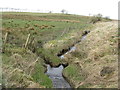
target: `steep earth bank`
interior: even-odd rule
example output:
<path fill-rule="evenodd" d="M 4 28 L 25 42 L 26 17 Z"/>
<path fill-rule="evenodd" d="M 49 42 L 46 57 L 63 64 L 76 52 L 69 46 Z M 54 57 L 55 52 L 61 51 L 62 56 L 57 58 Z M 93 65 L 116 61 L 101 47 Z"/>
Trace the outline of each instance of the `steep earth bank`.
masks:
<path fill-rule="evenodd" d="M 100 22 L 96 24 L 95 23 L 95 28 L 91 30 L 90 34 L 87 35 L 86 39 L 77 45 L 77 49 L 73 52 L 66 54 L 64 60 L 69 63 L 69 66 L 64 69 L 63 75 L 68 79 L 70 83 L 72 83 L 74 87 L 79 88 L 117 88 L 118 86 L 118 32 L 117 21 L 112 21 L 110 22 Z"/>

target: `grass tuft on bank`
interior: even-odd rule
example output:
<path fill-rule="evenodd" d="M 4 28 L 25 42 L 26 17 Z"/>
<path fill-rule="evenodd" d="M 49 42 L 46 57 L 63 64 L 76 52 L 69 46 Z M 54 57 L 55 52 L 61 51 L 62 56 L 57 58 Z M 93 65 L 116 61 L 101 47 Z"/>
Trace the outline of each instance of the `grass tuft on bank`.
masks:
<path fill-rule="evenodd" d="M 67 78 L 71 78 L 70 81 L 72 84 L 73 82 L 75 86 L 75 87 L 80 88 L 84 87 L 93 88 L 98 88 L 96 87 L 103 88 L 117 88 L 118 86 L 118 37 L 118 32 L 117 21 L 113 21 L 109 22 L 102 22 L 96 23 L 94 27 L 91 31 L 87 36 L 86 39 L 77 45 L 76 46 L 77 48 L 75 52 L 72 52 L 67 55 L 66 56 L 65 60 L 73 64 L 77 65 L 76 69 L 75 67 L 73 70 L 78 70 L 75 72 L 71 73 L 67 73 L 71 71 L 68 67 L 64 72 L 64 74 Z M 81 70 L 81 69 L 77 67 L 80 67 L 88 74 L 86 78 L 83 80 L 77 81 L 79 80 L 77 80 L 81 73 L 79 72 L 77 72 Z M 79 73 L 77 75 L 75 74 L 74 74 L 72 73 Z M 78 82 L 80 83 L 74 83 L 75 82 L 79 81 Z M 71 66 L 74 67 L 76 66 Z M 71 77 L 72 75 L 72 79 Z"/>

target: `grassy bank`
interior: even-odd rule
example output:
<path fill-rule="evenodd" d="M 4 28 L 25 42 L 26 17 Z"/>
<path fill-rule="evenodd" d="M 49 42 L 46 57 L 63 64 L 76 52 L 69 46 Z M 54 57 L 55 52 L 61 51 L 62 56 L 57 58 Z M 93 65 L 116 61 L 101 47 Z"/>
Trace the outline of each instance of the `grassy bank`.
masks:
<path fill-rule="evenodd" d="M 63 73 L 65 77 L 67 77 L 73 85 L 77 88 L 113 88 L 117 88 L 118 86 L 118 32 L 117 21 L 112 21 L 110 22 L 101 22 L 94 25 L 94 29 L 91 29 L 91 32 L 87 35 L 86 39 L 79 44 L 78 43 L 77 48 L 75 52 L 72 52 L 67 55 L 66 56 L 65 60 L 70 63 L 71 63 L 66 69 L 65 67 L 64 73 Z M 81 78 L 81 71 L 83 71 L 88 75 L 83 75 Z M 74 73 L 76 74 L 73 74 Z"/>
<path fill-rule="evenodd" d="M 117 41 L 118 37 L 117 32 L 117 21 L 109 21 L 104 19 L 100 17 L 90 17 L 75 15 L 64 14 L 32 13 L 24 13 L 8 12 L 4 12 L 3 15 L 2 26 L 3 26 L 2 30 L 3 46 L 2 50 L 3 62 L 3 87 L 28 87 L 35 88 L 33 87 L 44 88 L 52 88 L 52 81 L 44 73 L 46 70 L 45 63 L 49 63 L 53 66 L 57 66 L 63 63 L 67 63 L 70 65 L 65 68 L 63 74 L 66 79 L 76 88 L 94 88 L 101 87 L 99 88 L 107 87 L 112 88 L 117 87 L 117 60 L 118 62 L 117 55 L 117 46 L 118 42 Z M 57 55 L 59 53 L 63 50 L 67 49 L 74 44 L 79 41 L 83 34 L 85 30 L 90 31 L 85 40 L 80 43 L 76 45 L 76 50 L 65 55 L 65 57 L 62 61 Z"/>
<path fill-rule="evenodd" d="M 13 47 L 24 47 L 28 36 L 30 33 L 30 37 L 27 48 L 34 52 L 38 52 L 39 56 L 41 54 L 41 48 L 45 48 L 43 49 L 42 50 L 42 54 L 43 56 L 43 53 L 45 58 L 49 52 L 49 56 L 46 58 L 49 58 L 53 64 L 57 65 L 61 61 L 56 58 L 58 57 L 53 56 L 57 59 L 54 60 L 52 58 L 54 57 L 51 57 L 52 55 L 57 53 L 61 50 L 71 45 L 81 37 L 81 32 L 92 25 L 86 23 L 89 21 L 89 17 L 77 16 L 72 15 L 68 15 L 60 14 L 62 15 L 52 14 L 40 14 L 36 16 L 36 14 L 32 14 L 27 13 L 28 14 L 26 17 L 26 13 L 7 13 L 3 13 L 3 39 L 6 33 L 8 33 L 7 43 Z M 78 20 L 80 22 L 71 22 L 71 21 L 70 17 L 71 18 L 74 20 Z M 46 20 L 45 21 L 43 17 L 47 18 L 52 19 L 52 21 Z M 38 20 L 42 18 L 44 20 Z M 59 19 L 57 22 L 56 19 L 57 18 Z M 57 62 L 57 64 L 55 63 L 53 62 Z M 52 17 L 56 17 L 56 18 L 55 18 Z M 61 21 L 64 20 L 66 21 Z M 56 60 L 58 61 L 55 61 Z"/>
<path fill-rule="evenodd" d="M 45 70 L 45 68 L 43 66 L 43 60 L 31 52 L 31 51 L 23 49 L 23 48 L 16 49 L 14 48 L 10 48 L 11 50 L 9 54 L 5 52 L 3 55 L 3 87 L 11 88 L 22 87 L 35 88 L 33 87 L 39 88 L 52 87 L 51 80 L 44 74 Z"/>
<path fill-rule="evenodd" d="M 62 63 L 64 63 L 64 61 L 62 61 L 55 55 L 63 49 L 67 48 L 76 42 L 81 36 L 84 30 L 89 29 L 93 26 L 87 22 L 89 22 L 90 18 L 88 17 L 74 15 L 56 14 L 44 14 L 26 13 L 22 13 L 6 12 L 8 13 L 3 13 L 3 17 L 2 24 L 3 28 L 2 28 L 3 48 L 2 52 L 3 58 L 3 86 L 6 87 L 30 87 L 35 88 L 33 87 L 44 88 L 48 87 L 46 88 L 52 87 L 52 83 L 50 79 L 44 74 L 45 70 L 44 63 L 49 63 L 53 66 L 57 66 Z"/>

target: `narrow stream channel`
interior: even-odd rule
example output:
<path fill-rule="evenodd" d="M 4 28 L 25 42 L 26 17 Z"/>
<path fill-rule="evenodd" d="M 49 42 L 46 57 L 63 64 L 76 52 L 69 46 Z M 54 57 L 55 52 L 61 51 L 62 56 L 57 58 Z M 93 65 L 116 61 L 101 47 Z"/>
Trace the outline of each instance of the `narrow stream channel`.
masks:
<path fill-rule="evenodd" d="M 70 47 L 70 51 L 69 49 L 66 53 L 65 51 L 65 54 L 58 56 L 62 59 L 64 59 L 64 55 L 68 54 L 68 53 L 76 50 L 76 45 L 75 47 L 76 44 L 81 42 L 82 41 L 86 38 L 86 35 L 85 35 L 83 36 L 82 36 L 81 40 L 74 45 L 75 46 Z"/>
<path fill-rule="evenodd" d="M 64 69 L 63 65 L 61 65 L 58 67 L 52 67 L 49 65 L 47 65 L 47 72 L 46 73 L 52 81 L 54 89 L 55 88 L 71 88 L 71 86 L 69 84 L 64 78 L 62 74 L 63 69 Z"/>
<path fill-rule="evenodd" d="M 49 76 L 49 77 L 52 81 L 53 85 L 53 88 L 71 88 L 70 84 L 66 81 L 62 74 L 62 72 L 64 68 L 64 67 L 65 66 L 61 65 L 58 67 L 51 67 L 48 63 L 47 68 L 47 72 L 45 74 Z M 76 50 L 76 45 L 75 47 L 76 44 L 81 42 L 82 41 L 86 38 L 86 36 L 89 32 L 85 34 L 84 34 L 80 40 L 80 41 L 77 42 L 74 46 L 70 47 L 71 48 L 65 51 L 67 52 L 65 52 L 59 56 L 57 57 L 61 57 L 59 58 L 64 59 L 65 56 L 64 55 L 68 53 Z"/>

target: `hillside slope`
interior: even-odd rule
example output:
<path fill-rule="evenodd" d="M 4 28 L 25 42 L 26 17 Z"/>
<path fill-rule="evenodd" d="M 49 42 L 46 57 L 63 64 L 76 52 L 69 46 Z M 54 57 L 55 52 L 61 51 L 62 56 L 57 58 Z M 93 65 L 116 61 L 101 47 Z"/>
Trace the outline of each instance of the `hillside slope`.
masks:
<path fill-rule="evenodd" d="M 72 87 L 79 88 L 98 88 L 96 87 L 103 88 L 113 88 L 117 87 L 117 82 L 118 78 L 117 74 L 118 70 L 118 54 L 117 50 L 118 40 L 118 32 L 117 21 L 113 21 L 105 22 L 100 21 L 95 24 L 90 23 L 91 17 L 82 16 L 76 15 L 61 14 L 35 13 L 22 13 L 8 12 L 3 14 L 2 27 L 3 48 L 2 52 L 3 60 L 2 59 L 3 65 L 3 87 L 18 88 L 24 87 L 25 88 L 53 88 L 52 82 L 45 73 L 46 69 L 46 63 L 51 65 L 55 67 L 61 64 L 68 64 L 68 66 L 64 69 L 63 74 L 65 78 L 69 81 Z M 57 55 L 62 52 L 74 45 L 76 43 L 76 50 L 65 55 L 65 58 L 61 60 Z M 87 36 L 82 42 L 78 43 L 83 34 L 86 30 L 91 32 Z"/>
<path fill-rule="evenodd" d="M 89 17 L 73 15 L 59 14 L 47 14 L 37 13 L 39 14 L 31 13 L 22 13 L 6 12 L 8 13 L 3 13 L 2 27 L 3 25 L 2 32 L 3 44 L 2 53 L 3 59 L 2 57 L 3 65 L 3 81 L 2 83 L 3 87 L 12 88 L 18 87 L 19 88 L 24 87 L 24 88 L 28 87 L 35 88 L 35 87 L 40 88 L 52 88 L 53 86 L 51 81 L 45 73 L 46 69 L 45 67 L 45 63 L 49 63 L 54 66 L 58 66 L 59 64 L 63 63 L 56 55 L 56 53 L 61 52 L 59 51 L 65 48 L 66 48 L 74 43 L 74 41 L 77 41 L 79 37 L 81 37 L 83 30 L 84 30 L 91 27 L 92 25 L 86 22 L 90 21 L 89 20 Z M 56 47 L 53 46 L 53 49 L 50 45 L 55 44 Z M 64 42 L 60 44 L 61 39 Z M 48 47 L 50 46 L 51 48 Z"/>
<path fill-rule="evenodd" d="M 68 67 L 66 67 L 64 71 L 64 76 L 75 86 L 73 87 L 82 88 L 117 88 L 118 86 L 118 29 L 117 25 L 118 25 L 117 21 L 113 21 L 109 22 L 100 22 L 96 24 L 94 24 L 94 29 L 91 29 L 91 32 L 87 35 L 86 39 L 77 45 L 77 50 L 66 55 L 65 60 L 70 63 Z M 73 74 L 74 73 L 76 74 Z"/>

